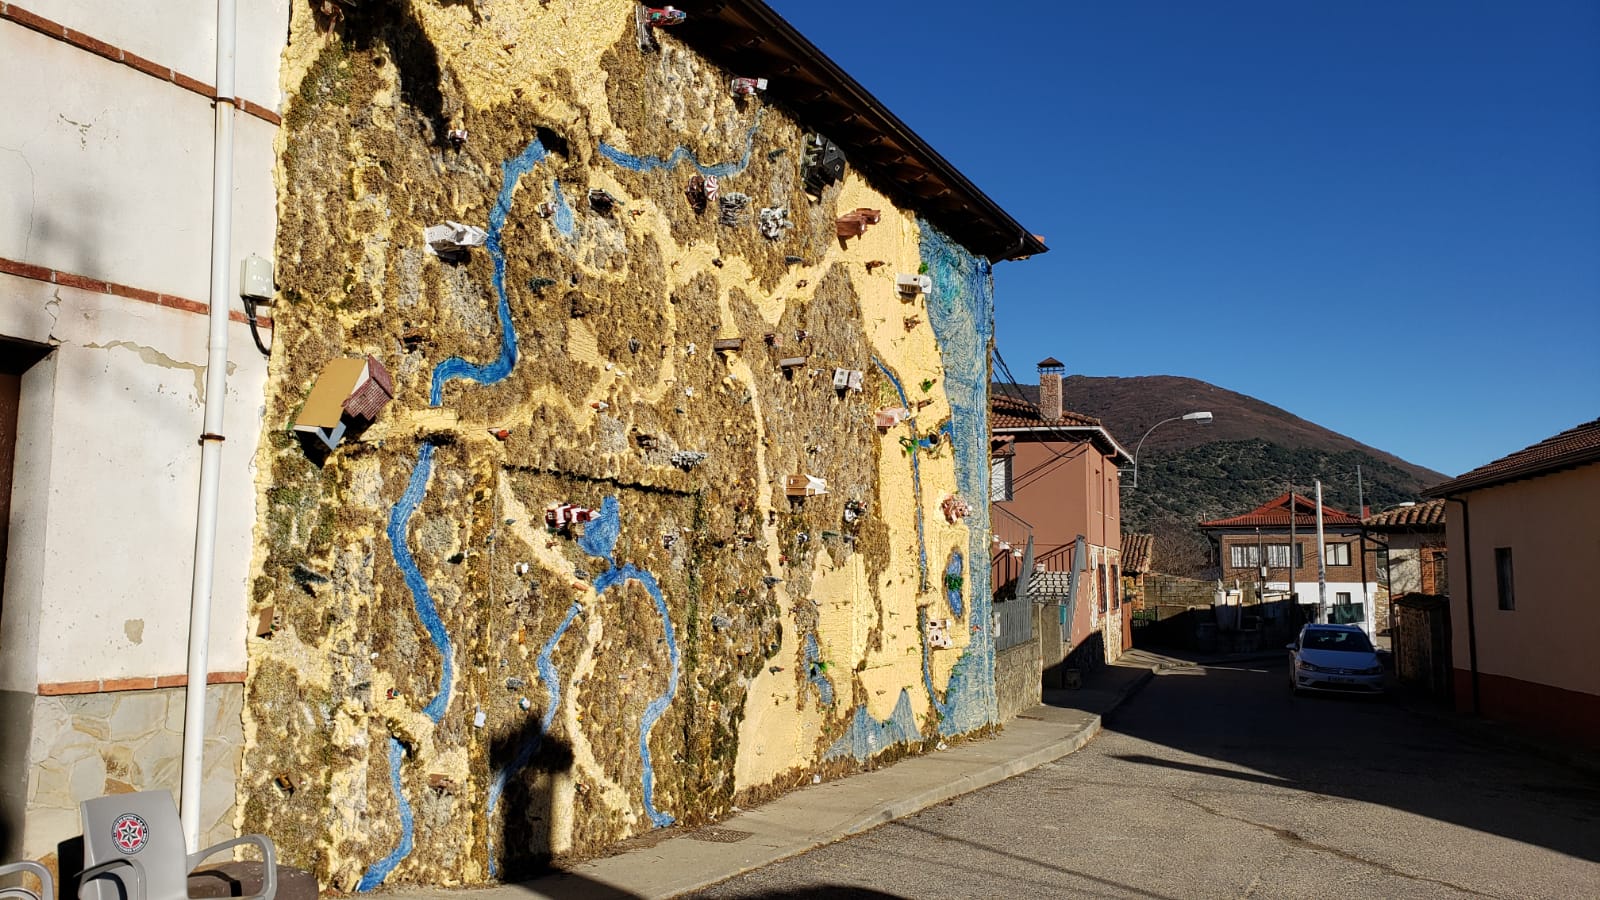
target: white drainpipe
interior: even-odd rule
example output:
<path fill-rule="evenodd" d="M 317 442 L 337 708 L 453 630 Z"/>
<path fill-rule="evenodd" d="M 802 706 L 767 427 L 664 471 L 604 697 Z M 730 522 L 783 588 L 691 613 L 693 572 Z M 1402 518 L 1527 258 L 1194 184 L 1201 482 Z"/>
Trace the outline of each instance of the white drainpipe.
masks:
<path fill-rule="evenodd" d="M 233 182 L 233 130 L 235 107 L 236 0 L 217 0 L 216 81 L 208 358 L 206 371 L 203 428 L 201 439 L 201 474 L 192 583 L 185 715 L 183 735 L 180 813 L 190 853 L 199 849 L 209 640 L 226 389 Z"/>

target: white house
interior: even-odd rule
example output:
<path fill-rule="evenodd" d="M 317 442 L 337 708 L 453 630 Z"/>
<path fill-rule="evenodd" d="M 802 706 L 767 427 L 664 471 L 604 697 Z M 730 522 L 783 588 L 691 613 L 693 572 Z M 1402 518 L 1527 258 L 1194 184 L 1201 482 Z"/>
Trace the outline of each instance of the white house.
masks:
<path fill-rule="evenodd" d="M 8 87 L 0 120 L 0 275 L 0 498 L 8 498 L 0 608 L 0 837 L 0 859 L 51 858 L 59 841 L 79 834 L 78 801 L 112 791 L 180 787 L 191 599 L 195 580 L 197 533 L 215 532 L 203 764 L 202 802 L 192 816 L 207 839 L 230 836 L 242 729 L 239 712 L 246 661 L 246 588 L 256 504 L 252 459 L 259 442 L 266 359 L 256 348 L 239 295 L 240 262 L 252 254 L 271 259 L 275 234 L 274 140 L 279 126 L 279 59 L 287 26 L 288 0 L 237 4 L 237 21 L 221 21 L 213 0 L 128 4 L 72 0 L 28 0 L 0 5 L 0 78 Z M 205 420 L 212 297 L 228 307 L 215 330 L 227 339 L 226 362 L 210 374 L 226 376 L 225 402 Z M 217 457 L 215 527 L 199 528 L 202 443 Z"/>

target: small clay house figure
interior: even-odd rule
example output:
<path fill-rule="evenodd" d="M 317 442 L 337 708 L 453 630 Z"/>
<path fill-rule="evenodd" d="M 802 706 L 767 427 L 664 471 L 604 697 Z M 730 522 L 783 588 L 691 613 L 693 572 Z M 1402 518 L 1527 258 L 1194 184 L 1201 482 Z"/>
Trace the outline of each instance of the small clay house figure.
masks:
<path fill-rule="evenodd" d="M 657 27 L 671 26 L 681 24 L 686 20 L 686 13 L 678 10 L 671 6 L 666 6 L 662 8 L 646 8 L 646 17 L 650 25 Z"/>
<path fill-rule="evenodd" d="M 545 520 L 548 527 L 557 530 L 565 529 L 574 524 L 585 524 L 599 517 L 598 511 L 570 504 L 561 504 L 545 510 Z"/>
<path fill-rule="evenodd" d="M 930 648 L 939 649 L 952 649 L 954 644 L 951 632 L 951 623 L 949 619 L 929 619 L 927 623 L 927 641 Z"/>
<path fill-rule="evenodd" d="M 913 299 L 919 294 L 925 294 L 931 291 L 932 281 L 930 276 L 923 274 L 915 274 L 901 273 L 896 275 L 896 286 L 901 296 L 906 299 Z"/>
<path fill-rule="evenodd" d="M 370 355 L 363 358 L 337 358 L 325 365 L 293 423 L 293 430 L 317 436 L 331 451 L 339 445 L 351 424 L 370 424 L 395 395 L 390 374 L 381 363 Z"/>
<path fill-rule="evenodd" d="M 709 202 L 706 179 L 702 175 L 696 174 L 690 178 L 685 189 L 685 194 L 690 206 L 696 214 L 703 213 Z"/>
<path fill-rule="evenodd" d="M 838 146 L 820 134 L 811 134 L 805 140 L 802 164 L 802 180 L 809 193 L 820 195 L 823 189 L 841 179 L 844 174 L 846 161 L 843 153 Z"/>
<path fill-rule="evenodd" d="M 804 474 L 798 474 L 785 477 L 785 494 L 792 498 L 802 498 L 812 496 L 818 496 L 827 494 L 827 485 L 824 479 Z"/>
<path fill-rule="evenodd" d="M 909 411 L 902 407 L 882 408 L 874 412 L 874 426 L 880 429 L 886 429 L 894 427 L 909 416 Z"/>
<path fill-rule="evenodd" d="M 864 208 L 858 208 L 852 212 L 836 219 L 836 233 L 839 238 L 844 239 L 863 235 L 869 225 L 877 224 L 880 220 L 881 214 L 879 210 Z"/>
<path fill-rule="evenodd" d="M 618 199 L 607 191 L 599 188 L 591 188 L 588 193 L 588 200 L 591 207 L 597 214 L 604 216 L 610 216 L 619 203 Z"/>
<path fill-rule="evenodd" d="M 955 495 L 949 495 L 942 501 L 941 508 L 947 522 L 954 524 L 964 520 L 971 512 L 971 506 L 967 501 Z"/>
<path fill-rule="evenodd" d="M 768 85 L 768 80 L 764 78 L 736 77 L 731 80 L 731 93 L 737 97 L 747 97 L 766 90 Z"/>
<path fill-rule="evenodd" d="M 481 228 L 452 221 L 448 221 L 441 225 L 429 226 L 424 231 L 427 252 L 446 258 L 456 258 L 461 257 L 474 247 L 482 246 L 486 242 L 487 232 Z"/>

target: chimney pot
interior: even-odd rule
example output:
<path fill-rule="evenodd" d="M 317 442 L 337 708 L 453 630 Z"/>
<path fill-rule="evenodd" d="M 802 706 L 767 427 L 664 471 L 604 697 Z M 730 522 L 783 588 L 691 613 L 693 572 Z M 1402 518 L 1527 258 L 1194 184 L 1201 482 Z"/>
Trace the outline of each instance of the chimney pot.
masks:
<path fill-rule="evenodd" d="M 1064 364 L 1050 356 L 1038 364 L 1039 382 L 1039 407 L 1042 418 L 1047 421 L 1059 420 L 1063 412 L 1063 382 Z"/>

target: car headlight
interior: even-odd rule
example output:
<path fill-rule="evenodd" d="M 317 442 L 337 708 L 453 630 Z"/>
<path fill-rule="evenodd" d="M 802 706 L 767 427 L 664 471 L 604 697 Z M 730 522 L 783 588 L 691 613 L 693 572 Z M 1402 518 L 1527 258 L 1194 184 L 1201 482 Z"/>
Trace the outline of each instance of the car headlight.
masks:
<path fill-rule="evenodd" d="M 1365 668 L 1360 670 L 1360 674 L 1369 675 L 1373 675 L 1382 674 L 1383 670 L 1382 665 L 1376 665 L 1371 667 Z"/>
<path fill-rule="evenodd" d="M 1301 659 L 1298 663 L 1299 668 L 1312 672 L 1325 672 L 1330 670 L 1302 660 Z"/>

